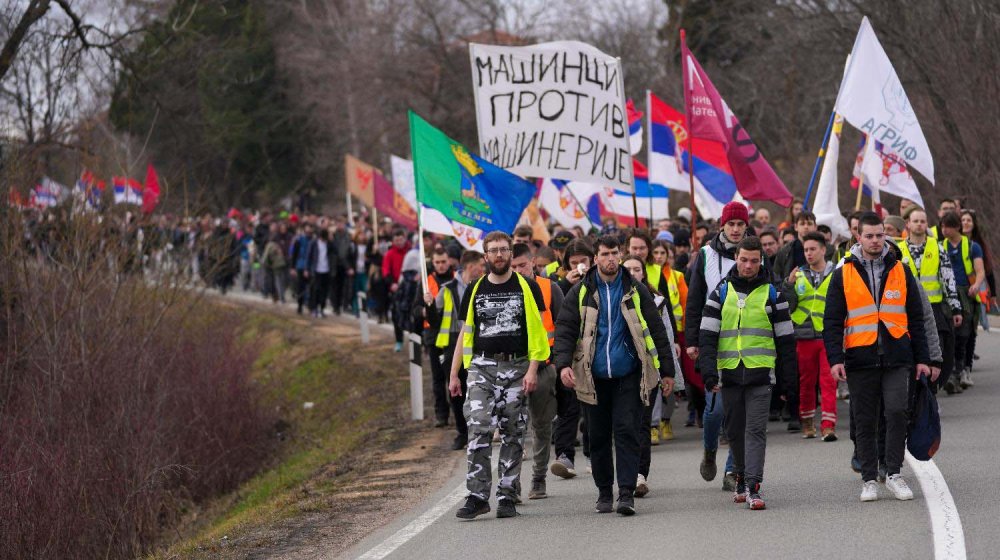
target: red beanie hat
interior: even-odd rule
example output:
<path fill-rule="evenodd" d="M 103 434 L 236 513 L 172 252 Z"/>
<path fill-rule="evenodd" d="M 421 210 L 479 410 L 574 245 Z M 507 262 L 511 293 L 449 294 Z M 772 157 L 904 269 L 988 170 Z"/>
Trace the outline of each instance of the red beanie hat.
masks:
<path fill-rule="evenodd" d="M 748 225 L 749 222 L 749 213 L 747 208 L 743 203 L 736 201 L 731 201 L 724 206 L 719 223 L 723 225 L 732 220 L 741 220 Z"/>

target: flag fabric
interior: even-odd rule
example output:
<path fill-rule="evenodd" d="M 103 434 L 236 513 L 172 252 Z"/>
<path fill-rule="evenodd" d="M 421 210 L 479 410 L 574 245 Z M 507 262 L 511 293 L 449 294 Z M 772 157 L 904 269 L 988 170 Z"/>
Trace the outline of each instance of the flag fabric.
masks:
<path fill-rule="evenodd" d="M 641 151 L 643 144 L 643 138 L 642 121 L 643 113 L 636 109 L 633 100 L 629 99 L 626 104 L 626 111 L 629 124 L 629 142 L 631 155 L 636 155 Z"/>
<path fill-rule="evenodd" d="M 541 179 L 540 184 L 538 202 L 554 221 L 566 228 L 581 227 L 585 231 L 589 231 L 592 226 L 600 224 L 600 212 L 593 213 L 597 208 L 588 208 L 590 200 L 603 189 L 587 183 L 570 182 L 558 179 Z"/>
<path fill-rule="evenodd" d="M 834 237 L 852 238 L 847 220 L 841 214 L 838 197 L 838 175 L 837 166 L 839 155 L 840 140 L 843 124 L 843 118 L 837 114 L 832 128 L 818 182 L 815 197 L 811 209 L 816 216 L 817 224 L 829 226 Z"/>
<path fill-rule="evenodd" d="M 160 188 L 158 176 L 151 162 L 147 168 L 144 187 L 141 195 L 142 205 L 142 209 L 145 214 L 151 214 L 159 202 L 160 192 Z"/>
<path fill-rule="evenodd" d="M 105 182 L 97 179 L 91 171 L 84 169 L 81 173 L 81 175 L 77 182 L 77 194 L 85 204 L 88 209 L 94 210 L 99 208 L 102 194 L 105 188 Z"/>
<path fill-rule="evenodd" d="M 480 229 L 448 219 L 444 214 L 430 207 L 422 205 L 420 219 L 424 231 L 455 237 L 462 246 L 469 250 L 484 252 L 483 239 L 487 233 Z"/>
<path fill-rule="evenodd" d="M 136 180 L 132 178 L 120 177 L 112 177 L 114 197 L 115 204 L 129 204 L 142 205 L 142 185 Z"/>
<path fill-rule="evenodd" d="M 414 174 L 412 161 L 392 154 L 390 158 L 391 164 L 392 182 L 396 190 L 413 209 L 417 208 L 416 190 Z"/>
<path fill-rule="evenodd" d="M 934 166 L 932 157 L 920 125 L 896 72 L 876 36 L 869 20 L 864 17 L 852 50 L 851 57 L 838 93 L 835 109 L 848 122 L 873 138 L 884 147 L 879 151 L 893 154 L 934 183 Z"/>
<path fill-rule="evenodd" d="M 532 238 L 547 246 L 551 237 L 545 222 L 540 213 L 537 199 L 532 199 L 519 220 L 519 225 L 528 225 L 532 227 L 533 234 Z M 585 232 L 588 229 L 584 228 Z"/>
<path fill-rule="evenodd" d="M 376 170 L 373 178 L 375 208 L 384 215 L 389 217 L 396 223 L 410 230 L 417 230 L 418 224 L 416 212 L 401 195 L 397 193 L 392 183 Z"/>
<path fill-rule="evenodd" d="M 884 192 L 915 202 L 919 207 L 924 207 L 924 202 L 915 182 L 907 167 L 904 158 L 888 150 L 885 144 L 868 137 L 865 142 L 861 157 L 860 176 L 876 202 L 881 203 L 880 194 Z"/>
<path fill-rule="evenodd" d="M 635 185 L 635 205 L 633 205 L 632 192 L 623 188 L 605 186 L 599 192 L 600 199 L 606 213 L 615 214 L 619 219 L 634 219 L 637 212 L 639 218 L 648 220 L 652 214 L 652 219 L 663 219 L 669 217 L 668 198 L 668 189 L 661 185 L 654 185 L 650 183 L 648 169 L 636 160 L 632 160 Z"/>
<path fill-rule="evenodd" d="M 718 92 L 687 46 L 682 33 L 681 46 L 685 104 L 690 134 L 695 138 L 717 142 L 722 145 L 738 190 L 745 200 L 769 200 L 786 207 L 792 205 L 793 197 L 771 167 Z"/>
<path fill-rule="evenodd" d="M 112 183 L 114 199 L 114 204 L 123 204 L 126 200 L 126 179 L 122 177 L 112 177 Z"/>
<path fill-rule="evenodd" d="M 487 231 L 498 230 L 509 234 L 513 232 L 521 215 L 535 194 L 536 189 L 534 184 L 480 158 L 410 111 L 409 118 L 417 197 L 421 204 L 438 210 L 446 219 Z"/>
<path fill-rule="evenodd" d="M 646 101 L 649 113 L 649 180 L 652 184 L 679 191 L 690 192 L 689 164 L 687 154 L 688 131 L 686 125 L 684 115 L 649 91 Z M 699 214 L 708 218 L 719 218 L 724 205 L 733 200 L 737 194 L 736 184 L 723 146 L 717 142 L 696 138 L 690 138 L 693 145 L 695 177 L 695 201 Z"/>
<path fill-rule="evenodd" d="M 25 201 L 24 197 L 12 186 L 10 186 L 8 194 L 8 206 L 21 210 L 30 207 L 30 195 L 28 201 Z"/>
<path fill-rule="evenodd" d="M 353 156 L 349 154 L 345 156 L 345 176 L 348 192 L 369 207 L 373 207 L 375 203 L 374 198 L 374 182 L 375 168 Z"/>
<path fill-rule="evenodd" d="M 59 201 L 60 195 L 59 191 L 53 188 L 53 186 L 47 178 L 43 178 L 42 182 L 34 187 L 30 195 L 29 202 L 32 207 L 44 209 L 57 205 Z"/>

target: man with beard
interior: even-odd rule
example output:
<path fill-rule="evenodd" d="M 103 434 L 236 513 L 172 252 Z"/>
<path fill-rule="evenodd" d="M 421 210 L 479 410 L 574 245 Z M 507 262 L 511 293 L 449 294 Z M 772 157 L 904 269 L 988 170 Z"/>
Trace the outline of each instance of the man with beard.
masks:
<path fill-rule="evenodd" d="M 620 243 L 617 236 L 605 235 L 597 241 L 596 267 L 567 294 L 557 318 L 554 362 L 564 385 L 574 389 L 585 412 L 589 432 L 594 482 L 598 489 L 597 513 L 613 512 L 613 486 L 617 477 L 619 495 L 616 511 L 625 517 L 635 514 L 634 497 L 640 464 L 640 433 L 643 415 L 653 389 L 662 382 L 666 393 L 672 391 L 675 372 L 670 341 L 651 294 L 643 284 L 635 282 L 620 264 Z"/>
<path fill-rule="evenodd" d="M 516 483 L 519 477 L 523 451 L 522 443 L 526 422 L 525 402 L 527 395 L 536 389 L 539 368 L 550 356 L 548 338 L 541 316 L 544 306 L 543 296 L 537 283 L 511 270 L 512 250 L 511 238 L 503 232 L 493 231 L 484 238 L 489 274 L 475 283 L 464 295 L 461 306 L 465 319 L 462 332 L 462 362 L 468 370 L 468 391 L 464 411 L 471 434 L 467 450 L 468 464 L 467 484 L 469 495 L 455 516 L 464 519 L 472 519 L 490 511 L 489 498 L 491 487 L 491 448 L 494 426 L 499 429 L 501 440 L 498 471 L 497 518 L 515 517 Z M 449 388 L 452 397 L 462 394 L 456 365 L 452 366 Z"/>

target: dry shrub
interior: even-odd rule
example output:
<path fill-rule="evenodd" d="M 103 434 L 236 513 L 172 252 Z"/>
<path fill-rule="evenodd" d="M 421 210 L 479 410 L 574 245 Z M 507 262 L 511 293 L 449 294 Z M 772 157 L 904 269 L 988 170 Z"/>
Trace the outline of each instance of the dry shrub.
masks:
<path fill-rule="evenodd" d="M 9 558 L 131 558 L 149 549 L 158 534 L 173 523 L 187 504 L 234 488 L 259 469 L 272 450 L 271 420 L 250 377 L 254 356 L 251 345 L 239 342 L 239 320 L 233 313 L 221 312 L 164 274 L 155 285 L 141 276 L 132 242 L 126 230 L 108 226 L 120 222 L 120 216 L 66 215 L 56 219 L 46 237 L 56 241 L 44 249 L 26 242 L 22 217 L 13 213 L 1 217 L 3 244 L 0 259 L 0 511 L 0 550 Z"/>

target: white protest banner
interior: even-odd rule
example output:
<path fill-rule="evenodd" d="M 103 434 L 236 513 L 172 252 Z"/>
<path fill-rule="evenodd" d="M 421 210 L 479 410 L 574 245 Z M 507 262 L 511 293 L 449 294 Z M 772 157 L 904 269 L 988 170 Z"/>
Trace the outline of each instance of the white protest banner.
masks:
<path fill-rule="evenodd" d="M 620 61 L 587 44 L 571 41 L 561 41 L 522 47 L 470 44 L 470 54 L 481 157 L 498 166 L 527 177 L 557 178 L 590 182 L 632 190 L 633 181 L 623 77 Z"/>
<path fill-rule="evenodd" d="M 886 152 L 896 154 L 909 166 L 917 170 L 934 184 L 934 169 L 933 160 L 918 120 L 899 79 L 889 59 L 878 40 L 868 19 L 864 17 L 859 30 L 835 105 L 835 112 L 843 116 L 845 120 L 883 145 Z"/>

